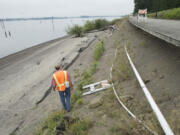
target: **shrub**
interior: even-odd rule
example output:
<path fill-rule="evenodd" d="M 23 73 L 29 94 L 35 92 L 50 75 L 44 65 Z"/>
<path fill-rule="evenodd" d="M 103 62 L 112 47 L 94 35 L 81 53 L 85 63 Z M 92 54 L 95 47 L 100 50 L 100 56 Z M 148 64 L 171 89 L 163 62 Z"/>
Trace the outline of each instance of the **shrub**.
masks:
<path fill-rule="evenodd" d="M 77 37 L 81 37 L 83 34 L 83 28 L 82 27 L 78 25 L 74 25 L 73 27 L 70 27 L 67 29 L 67 33 L 70 35 L 75 35 Z"/>
<path fill-rule="evenodd" d="M 96 19 L 95 22 L 95 28 L 97 29 L 104 28 L 104 27 L 109 25 L 109 22 L 105 19 Z"/>
<path fill-rule="evenodd" d="M 83 35 L 83 31 L 84 33 L 97 29 L 102 29 L 110 25 L 113 25 L 119 21 L 119 19 L 115 19 L 112 21 L 108 21 L 105 19 L 95 19 L 97 20 L 88 21 L 90 20 L 86 21 L 86 22 L 84 26 L 82 27 L 78 25 L 77 24 L 73 26 L 68 28 L 66 31 L 69 35 L 76 35 L 76 37 L 79 37 Z"/>
<path fill-rule="evenodd" d="M 93 21 L 86 21 L 85 26 L 84 24 L 83 30 L 84 32 L 88 32 L 94 30 L 95 28 L 95 22 Z"/>

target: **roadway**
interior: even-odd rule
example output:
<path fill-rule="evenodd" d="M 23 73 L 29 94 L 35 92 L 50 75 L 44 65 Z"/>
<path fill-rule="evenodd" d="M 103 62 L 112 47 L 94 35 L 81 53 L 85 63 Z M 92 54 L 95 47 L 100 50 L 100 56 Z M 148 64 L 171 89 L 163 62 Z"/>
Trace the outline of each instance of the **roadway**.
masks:
<path fill-rule="evenodd" d="M 180 21 L 176 20 L 172 20 L 158 19 L 154 19 L 139 17 L 139 18 L 130 16 L 129 19 L 130 23 L 131 23 L 137 27 L 138 27 L 143 30 L 161 39 L 166 41 L 167 42 L 180 47 Z"/>

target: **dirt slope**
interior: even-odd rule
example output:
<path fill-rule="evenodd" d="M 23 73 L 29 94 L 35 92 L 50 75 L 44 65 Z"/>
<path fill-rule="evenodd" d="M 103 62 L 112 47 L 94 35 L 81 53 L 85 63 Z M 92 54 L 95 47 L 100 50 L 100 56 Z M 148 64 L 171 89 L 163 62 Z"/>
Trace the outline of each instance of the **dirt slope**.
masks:
<path fill-rule="evenodd" d="M 105 51 L 99 62 L 97 71 L 93 76 L 93 81 L 95 82 L 106 79 L 109 79 L 109 73 L 112 62 L 114 62 L 115 66 L 113 70 L 113 81 L 120 97 L 122 97 L 122 100 L 135 115 L 146 123 L 151 128 L 156 132 L 163 135 L 163 133 L 146 99 L 144 94 L 139 86 L 133 73 L 128 63 L 124 50 L 124 45 L 127 45 L 131 56 L 139 72 L 146 83 L 152 95 L 159 106 L 176 135 L 179 133 L 180 115 L 179 105 L 180 98 L 179 93 L 180 83 L 180 48 L 175 47 L 164 42 L 147 34 L 131 25 L 125 18 L 124 20 L 120 21 L 118 25 L 119 30 L 111 36 L 108 33 L 98 39 L 104 39 L 105 45 Z M 112 89 L 95 94 L 83 97 L 83 105 L 75 106 L 73 110 L 70 114 L 71 115 L 77 114 L 80 118 L 88 118 L 92 120 L 94 124 L 93 128 L 89 129 L 89 134 L 92 135 L 127 134 L 152 134 L 141 125 L 135 122 L 119 104 L 114 96 Z M 93 51 L 96 45 L 94 44 L 82 53 L 78 59 L 69 70 L 73 75 L 73 79 L 76 85 L 77 84 L 81 74 L 85 70 L 89 70 L 93 62 Z M 92 101 L 100 99 L 104 100 L 101 106 L 92 109 L 88 107 Z M 116 48 L 118 48 L 118 56 L 114 61 L 114 53 Z M 76 75 L 78 70 L 79 76 Z"/>
<path fill-rule="evenodd" d="M 179 102 L 180 98 L 179 93 L 180 71 L 178 70 L 180 66 L 180 48 L 175 47 L 164 42 L 147 34 L 131 25 L 127 19 L 122 19 L 117 25 L 119 29 L 111 35 L 110 31 L 106 31 L 97 37 L 98 39 L 84 51 L 80 55 L 76 61 L 68 70 L 71 75 L 76 90 L 72 92 L 72 101 L 75 94 L 79 89 L 78 84 L 82 81 L 89 81 L 90 77 L 94 83 L 95 82 L 107 79 L 115 84 L 115 88 L 119 96 L 122 101 L 130 110 L 133 113 L 141 120 L 147 124 L 153 131 L 161 135 L 164 134 L 150 106 L 147 101 L 143 92 L 139 86 L 135 76 L 130 66 L 125 53 L 124 47 L 126 44 L 133 61 L 151 93 L 167 120 L 175 134 L 179 134 L 180 117 Z M 110 88 L 105 91 L 82 97 L 77 97 L 81 100 L 77 100 L 73 105 L 72 111 L 69 113 L 64 113 L 69 117 L 76 117 L 81 120 L 86 119 L 90 120 L 93 125 L 84 132 L 89 135 L 151 135 L 152 133 L 146 129 L 143 125 L 134 120 L 124 109 L 119 103 L 114 95 L 113 90 Z M 95 49 L 102 40 L 104 41 L 104 52 L 100 59 L 96 61 L 97 65 L 95 67 L 94 52 Z M 66 128 L 65 135 L 71 132 L 71 135 L 76 134 L 72 131 L 76 130 L 80 132 L 81 127 L 77 124 L 73 128 Z M 48 96 L 42 104 L 42 107 L 46 105 L 52 106 L 47 102 L 50 100 L 55 101 L 54 96 Z M 115 63 L 112 71 L 113 79 L 111 80 L 109 76 L 110 70 L 112 63 Z M 114 54 L 117 47 L 117 57 L 114 59 Z M 42 130 L 47 134 L 48 126 Z M 91 75 L 87 74 L 87 73 L 94 73 Z M 57 97 L 56 101 L 60 100 Z M 56 106 L 55 111 L 58 110 Z M 55 134 L 59 135 L 56 131 Z M 93 72 L 91 70 L 95 68 Z"/>

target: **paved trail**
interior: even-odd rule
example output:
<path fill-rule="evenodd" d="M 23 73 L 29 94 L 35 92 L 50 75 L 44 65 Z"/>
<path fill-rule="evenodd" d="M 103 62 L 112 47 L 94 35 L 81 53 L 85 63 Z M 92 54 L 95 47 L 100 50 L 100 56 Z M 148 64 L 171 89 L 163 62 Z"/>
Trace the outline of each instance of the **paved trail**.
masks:
<path fill-rule="evenodd" d="M 156 36 L 164 40 L 177 46 L 180 46 L 180 21 L 174 20 L 155 19 L 151 19 L 147 18 L 147 19 L 140 17 L 138 20 L 137 17 L 130 17 L 130 19 L 129 19 L 131 23 L 140 27 L 143 29 L 148 30 L 146 31 L 152 34 L 156 34 L 153 36 Z"/>

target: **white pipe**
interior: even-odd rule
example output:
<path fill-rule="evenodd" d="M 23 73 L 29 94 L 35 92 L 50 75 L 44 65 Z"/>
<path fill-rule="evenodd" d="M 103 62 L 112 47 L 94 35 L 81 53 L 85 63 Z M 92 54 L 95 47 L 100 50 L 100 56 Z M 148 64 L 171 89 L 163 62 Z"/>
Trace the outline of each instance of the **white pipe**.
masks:
<path fill-rule="evenodd" d="M 120 99 L 115 89 L 113 82 L 112 83 L 112 87 L 115 95 L 117 99 L 124 109 L 128 112 L 130 116 L 134 118 L 134 120 L 135 120 L 140 123 L 148 130 L 153 134 L 155 135 L 159 135 L 150 128 L 142 121 L 135 116 L 124 104 Z M 114 65 L 113 66 L 113 62 L 110 70 L 110 79 L 112 79 L 112 69 Z M 117 49 L 116 47 L 115 56 L 114 58 L 116 58 L 117 54 Z"/>
<path fill-rule="evenodd" d="M 157 118 L 160 123 L 160 124 L 163 129 L 165 134 L 168 135 L 174 135 L 174 134 L 171 129 L 169 125 L 161 112 L 154 100 L 150 93 L 146 87 L 146 86 L 143 81 L 141 77 L 135 67 L 127 51 L 126 45 L 125 47 L 126 54 L 128 58 L 128 59 L 133 70 L 138 80 L 140 85 L 143 90 L 148 101 L 151 106 L 151 107 L 155 113 Z"/>

